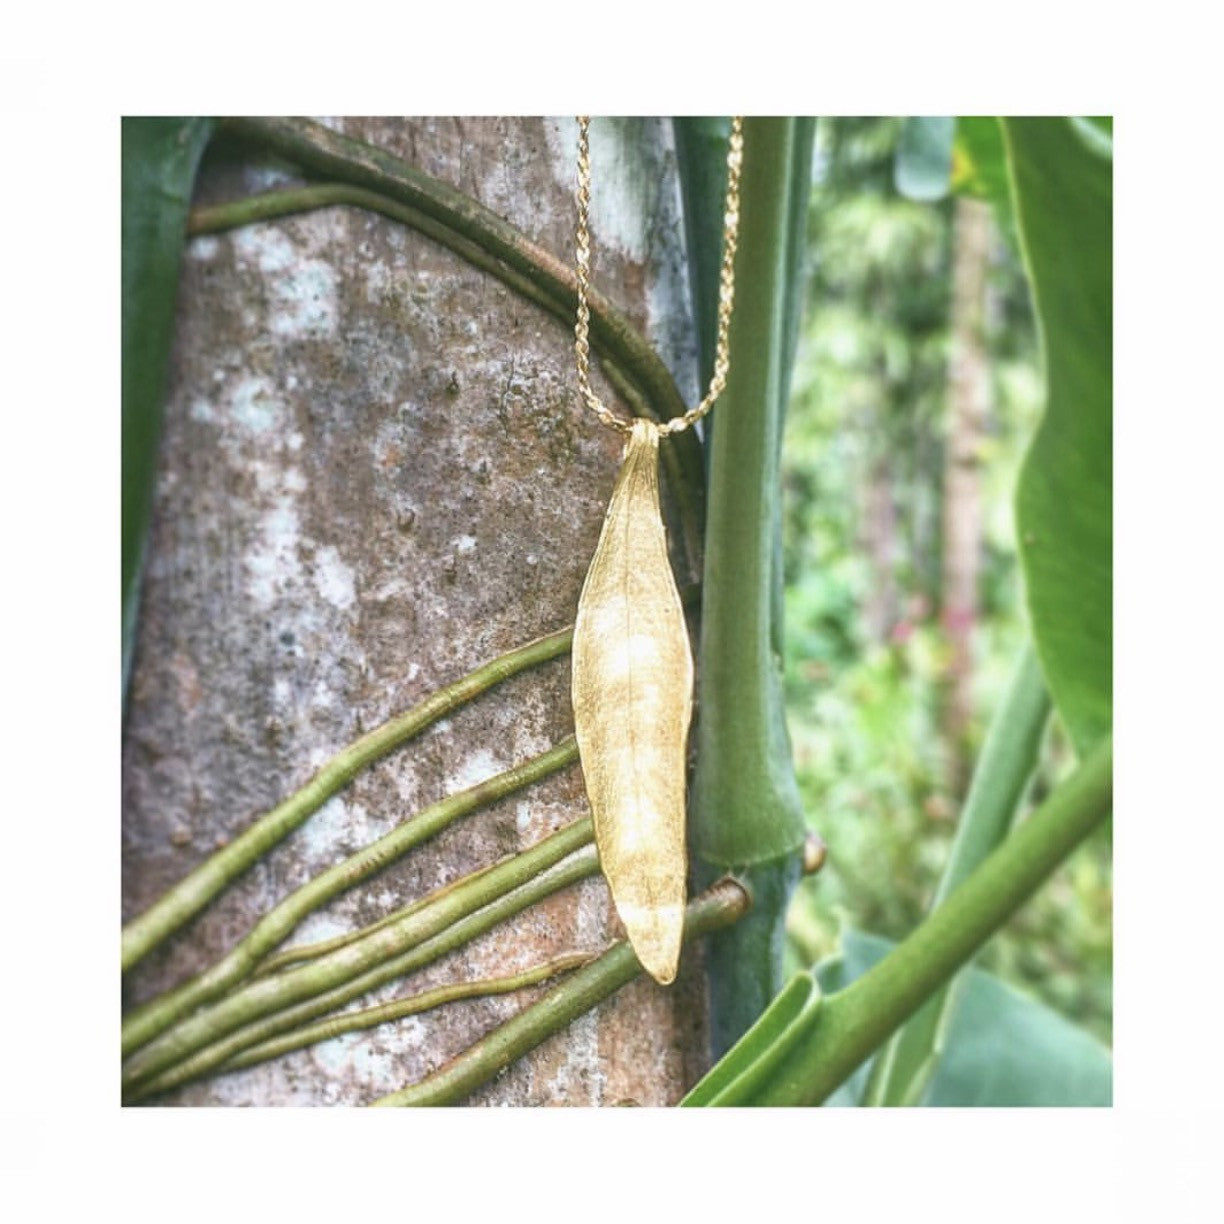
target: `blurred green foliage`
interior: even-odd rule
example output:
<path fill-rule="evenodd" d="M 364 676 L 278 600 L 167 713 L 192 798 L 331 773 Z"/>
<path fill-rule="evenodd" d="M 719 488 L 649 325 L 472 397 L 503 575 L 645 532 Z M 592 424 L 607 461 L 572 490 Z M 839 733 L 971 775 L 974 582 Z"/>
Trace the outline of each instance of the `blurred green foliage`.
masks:
<path fill-rule="evenodd" d="M 813 268 L 783 452 L 788 717 L 808 820 L 830 845 L 827 868 L 800 886 L 788 918 L 792 969 L 834 954 L 845 925 L 899 940 L 923 918 L 947 855 L 961 796 L 940 718 L 951 648 L 939 620 L 943 465 L 948 373 L 952 201 L 921 204 L 897 195 L 892 168 L 902 123 L 896 119 L 839 118 L 818 125 L 809 233 Z M 974 656 L 975 711 L 968 749 L 972 756 L 1026 636 L 1013 519 L 1016 474 L 1041 410 L 1041 378 L 1034 320 L 1015 242 L 1000 233 L 992 251 L 986 340 L 990 360 L 991 408 L 981 449 L 982 565 Z M 1108 1042 L 1112 1029 L 1111 848 L 1107 831 L 1084 846 L 984 952 L 979 964 L 1028 989 Z M 1030 799 L 1037 801 L 1071 769 L 1072 753 L 1060 725 L 1052 725 Z"/>

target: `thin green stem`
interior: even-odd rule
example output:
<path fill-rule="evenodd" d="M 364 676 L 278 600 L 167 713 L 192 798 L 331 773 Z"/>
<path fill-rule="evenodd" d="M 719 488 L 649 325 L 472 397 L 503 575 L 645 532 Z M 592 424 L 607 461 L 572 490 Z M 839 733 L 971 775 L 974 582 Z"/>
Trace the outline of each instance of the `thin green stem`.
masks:
<path fill-rule="evenodd" d="M 188 236 L 213 234 L 265 221 L 336 206 L 350 206 L 377 213 L 398 221 L 453 251 L 466 261 L 500 279 L 516 292 L 557 316 L 567 319 L 570 311 L 549 283 L 528 277 L 483 246 L 418 209 L 382 193 L 348 183 L 317 183 L 309 185 L 275 190 L 221 203 L 197 207 L 189 214 L 187 228 Z M 641 402 L 640 393 L 633 391 L 633 402 Z"/>
<path fill-rule="evenodd" d="M 222 120 L 222 127 L 312 172 L 372 191 L 415 209 L 471 245 L 459 252 L 442 230 L 430 236 L 470 259 L 472 247 L 491 256 L 561 304 L 567 324 L 575 317 L 577 294 L 574 268 L 533 242 L 517 228 L 456 188 L 429 176 L 387 152 L 304 119 L 243 117 Z M 637 392 L 633 400 L 660 421 L 684 413 L 685 404 L 668 369 L 652 346 L 605 296 L 593 290 L 590 297 L 592 341 L 619 366 Z M 662 452 L 681 513 L 689 567 L 696 572 L 701 546 L 704 484 L 699 440 L 688 430 Z"/>
<path fill-rule="evenodd" d="M 501 655 L 359 738 L 327 762 L 304 787 L 294 793 L 174 886 L 140 916 L 124 927 L 122 938 L 122 968 L 127 970 L 204 908 L 239 875 L 303 823 L 328 800 L 348 786 L 358 772 L 419 734 L 428 726 L 512 676 L 569 652 L 573 628 L 567 628 Z"/>
<path fill-rule="evenodd" d="M 525 876 L 521 884 L 465 918 L 459 919 L 438 935 L 379 964 L 346 983 L 254 1021 L 239 1028 L 139 1086 L 132 1099 L 138 1100 L 158 1094 L 215 1070 L 234 1070 L 238 1056 L 256 1045 L 332 1011 L 384 985 L 423 968 L 550 895 L 599 872 L 596 848 L 590 844 L 591 825 L 586 823 L 588 843 L 561 862 L 541 870 L 538 861 L 532 869 L 539 874 Z"/>
<path fill-rule="evenodd" d="M 370 1008 L 299 1027 L 301 1023 L 326 1014 L 381 985 L 413 972 L 553 892 L 597 873 L 599 864 L 593 847 L 589 847 L 467 919 L 455 924 L 441 935 L 341 987 L 242 1028 L 155 1077 L 137 1089 L 130 1099 L 138 1102 L 213 1072 L 220 1074 L 243 1069 L 337 1034 L 383 1022 L 377 1018 L 365 1023 L 354 1022 L 391 1008 L 405 1008 L 387 1019 L 423 1011 L 449 1001 L 474 995 L 499 993 L 502 984 L 507 991 L 529 984 L 531 974 L 540 974 L 536 980 L 578 967 L 592 958 L 586 953 L 563 957 L 513 978 L 449 985 L 376 1008 Z"/>
<path fill-rule="evenodd" d="M 802 1010 L 796 1022 L 801 1031 L 783 1030 L 789 1051 L 762 1077 L 742 1077 L 733 1081 L 709 1103 L 731 1105 L 817 1105 L 834 1090 L 937 990 L 970 960 L 991 935 L 1020 908 L 1077 845 L 1108 815 L 1112 805 L 1112 740 L 1107 736 L 1068 779 L 1025 821 L 916 930 L 866 974 L 816 1007 Z M 698 1100 L 705 1099 L 705 1089 L 699 1084 L 692 1095 Z M 707 1078 L 721 1079 L 724 1075 L 717 1066 Z M 762 1028 L 772 1022 L 768 1011 L 759 1022 Z M 756 1044 L 751 1029 L 742 1044 Z"/>
<path fill-rule="evenodd" d="M 122 1031 L 124 1056 L 139 1049 L 177 1021 L 247 978 L 264 956 L 277 947 L 304 918 L 340 894 L 391 865 L 403 855 L 460 818 L 573 764 L 577 757 L 576 741 L 571 736 L 555 747 L 526 762 L 434 804 L 374 842 L 313 878 L 264 915 L 244 938 L 219 962 L 183 985 L 156 998 L 124 1020 Z"/>
<path fill-rule="evenodd" d="M 457 254 L 467 262 L 498 278 L 512 290 L 567 324 L 573 320 L 574 304 L 562 293 L 555 292 L 550 281 L 525 275 L 480 244 L 422 211 L 381 193 L 347 183 L 323 183 L 280 189 L 217 204 L 198 207 L 189 214 L 187 226 L 188 236 L 218 233 L 269 220 L 335 206 L 350 206 L 374 212 L 406 225 Z M 624 399 L 635 415 L 655 416 L 635 376 L 606 348 L 606 332 L 592 342 L 602 369 L 616 393 Z"/>
<path fill-rule="evenodd" d="M 316 959 L 339 948 L 347 946 L 412 914 L 434 903 L 458 889 L 465 888 L 493 868 L 490 866 L 460 878 L 404 906 L 365 926 L 325 940 L 286 948 L 261 961 L 251 976 L 256 979 L 266 977 L 292 966 Z"/>
<path fill-rule="evenodd" d="M 528 889 L 512 899 L 504 895 L 525 882 L 551 891 L 560 886 L 555 875 L 548 881 L 532 881 L 535 876 L 591 842 L 593 834 L 590 818 L 568 825 L 516 857 L 481 874 L 465 888 L 454 890 L 435 904 L 314 961 L 250 983 L 185 1020 L 136 1053 L 124 1067 L 123 1081 L 125 1092 L 243 1027 L 340 987 L 354 986 L 354 997 L 423 963 L 424 942 L 445 933 L 445 940 L 430 951 L 429 960 L 486 928 L 476 911 L 498 902 L 497 916 L 489 918 L 489 926 L 516 909 Z M 329 1011 L 347 1000 L 331 996 L 323 1009 L 309 1017 L 295 1016 L 290 1023 Z M 464 919 L 471 917 L 466 935 L 458 931 Z"/>
<path fill-rule="evenodd" d="M 510 223 L 454 187 L 365 142 L 345 136 L 306 119 L 243 117 L 223 120 L 221 126 L 310 170 L 405 204 L 498 259 L 536 285 L 551 297 L 564 300 L 569 318 L 576 312 L 577 289 L 574 269 L 531 240 Z M 685 411 L 683 400 L 661 358 L 624 315 L 602 294 L 592 289 L 590 300 L 592 333 L 602 336 L 606 348 L 631 369 L 655 410 L 672 417 Z"/>
<path fill-rule="evenodd" d="M 594 1007 L 639 974 L 641 967 L 628 943 L 618 942 L 599 958 L 575 972 L 570 978 L 416 1085 L 373 1102 L 377 1106 L 430 1106 L 455 1104 L 580 1015 Z M 749 908 L 752 900 L 742 885 L 728 876 L 689 903 L 684 924 L 686 941 L 739 920 Z"/>
<path fill-rule="evenodd" d="M 948 897 L 1006 837 L 1014 816 L 1037 763 L 1042 736 L 1050 713 L 1050 698 L 1031 642 L 1025 648 L 1003 701 L 997 708 L 976 766 L 946 867 L 930 908 L 935 911 Z M 920 1101 L 934 1073 L 954 1006 L 954 982 L 936 992 L 877 1055 L 861 1104 L 873 1106 L 913 1105 Z"/>
<path fill-rule="evenodd" d="M 590 953 L 570 953 L 515 974 L 498 978 L 451 983 L 377 1006 L 362 1009 L 321 1021 L 251 1047 L 227 1062 L 222 1070 L 236 1070 L 351 1032 L 364 1030 L 405 1017 L 422 1013 L 455 1001 L 511 993 L 574 970 L 592 959 Z"/>

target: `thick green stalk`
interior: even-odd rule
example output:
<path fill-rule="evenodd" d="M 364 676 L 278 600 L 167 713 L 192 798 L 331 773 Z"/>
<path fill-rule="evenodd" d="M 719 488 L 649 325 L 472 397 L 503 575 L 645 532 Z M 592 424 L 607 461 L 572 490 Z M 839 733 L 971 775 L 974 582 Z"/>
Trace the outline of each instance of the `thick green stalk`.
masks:
<path fill-rule="evenodd" d="M 976 954 L 979 948 L 1036 890 L 1078 844 L 1108 815 L 1112 804 L 1112 739 L 1107 736 L 1075 772 L 974 871 L 916 930 L 865 975 L 818 1006 L 798 1008 L 798 1017 L 774 1038 L 787 1044 L 785 1055 L 772 1061 L 762 1076 L 740 1075 L 710 1100 L 704 1079 L 685 1102 L 724 1105 L 810 1105 L 820 1103 L 930 997 Z M 771 1009 L 758 1022 L 759 1028 L 779 1027 Z M 727 1075 L 719 1064 L 705 1078 L 722 1083 Z M 774 1006 L 795 1009 L 789 988 Z M 752 1030 L 743 1038 L 742 1046 L 749 1049 L 758 1043 Z M 743 1061 L 734 1049 L 724 1062 Z M 761 1056 L 769 1056 L 772 1041 Z"/>
<path fill-rule="evenodd" d="M 412 819 L 312 879 L 262 917 L 243 940 L 210 969 L 145 1005 L 123 1021 L 123 1055 L 139 1049 L 175 1022 L 244 980 L 264 957 L 275 948 L 310 914 L 338 895 L 391 865 L 407 852 L 462 817 L 571 765 L 577 758 L 576 742 L 570 737 L 552 749 L 528 761 L 428 807 Z"/>
<path fill-rule="evenodd" d="M 577 296 L 575 269 L 567 262 L 544 250 L 504 219 L 449 184 L 433 178 L 379 148 L 303 119 L 245 117 L 222 120 L 224 127 L 316 174 L 366 188 L 412 207 L 484 251 L 564 303 L 563 316 L 568 324 L 575 316 Z M 658 353 L 607 298 L 593 289 L 589 297 L 592 341 L 613 358 L 640 392 L 640 406 L 657 419 L 668 419 L 684 412 L 686 407 L 672 377 Z M 703 477 L 699 442 L 690 430 L 676 437 L 662 455 L 681 516 L 689 565 L 695 567 L 700 556 Z"/>
<path fill-rule="evenodd" d="M 416 1085 L 373 1102 L 377 1106 L 434 1106 L 455 1104 L 580 1015 L 594 1007 L 640 973 L 641 967 L 628 943 L 618 942 L 599 958 L 575 972 L 565 982 Z M 689 903 L 684 924 L 686 941 L 739 920 L 751 904 L 749 893 L 735 880 L 727 877 Z"/>
<path fill-rule="evenodd" d="M 586 845 L 549 867 L 535 850 L 516 857 L 523 882 L 468 916 L 455 921 L 436 936 L 378 964 L 345 983 L 245 1024 L 142 1084 L 132 1096 L 137 1100 L 163 1092 L 213 1071 L 235 1069 L 240 1055 L 256 1045 L 343 1006 L 378 988 L 425 967 L 555 892 L 599 873 L 598 853 L 590 842 L 593 835 L 589 819 L 574 826 L 586 835 Z M 573 844 L 568 830 L 561 831 L 565 834 L 565 844 Z M 468 888 L 473 881 L 470 876 L 463 884 Z"/>
<path fill-rule="evenodd" d="M 417 735 L 428 726 L 517 673 L 567 653 L 573 640 L 570 627 L 496 657 L 460 680 L 431 694 L 427 699 L 362 736 L 327 762 L 303 788 L 294 793 L 183 879 L 122 931 L 122 966 L 125 971 L 204 908 L 239 875 L 303 823 L 329 799 L 344 789 L 358 772 Z"/>
<path fill-rule="evenodd" d="M 775 561 L 780 525 L 779 450 L 788 372 L 782 368 L 788 349 L 788 308 L 791 303 L 793 176 L 803 157 L 794 119 L 750 119 L 745 122 L 740 231 L 729 379 L 713 415 L 700 659 L 700 715 L 697 727 L 697 762 L 691 802 L 691 844 L 701 881 L 731 870 L 745 873 L 756 899 L 751 916 L 710 943 L 711 1006 L 714 1048 L 721 1053 L 753 1021 L 780 987 L 784 910 L 799 872 L 798 851 L 804 836 L 804 823 L 785 724 L 780 661 L 776 650 Z"/>
<path fill-rule="evenodd" d="M 124 1067 L 123 1082 L 127 1091 L 242 1026 L 348 983 L 432 938 L 533 875 L 590 842 L 592 835 L 590 820 L 582 820 L 565 827 L 522 854 L 480 875 L 468 888 L 450 893 L 437 903 L 312 962 L 248 984 L 208 1008 L 194 1014 L 137 1052 Z"/>
<path fill-rule="evenodd" d="M 1050 712 L 1050 698 L 1032 644 L 1027 644 L 1005 697 L 994 717 L 979 757 L 945 870 L 930 908 L 937 909 L 1004 839 L 1037 763 L 1042 735 Z M 876 1058 L 861 1105 L 912 1105 L 920 1103 L 933 1075 L 955 1007 L 955 982 L 937 991 L 888 1043 Z"/>

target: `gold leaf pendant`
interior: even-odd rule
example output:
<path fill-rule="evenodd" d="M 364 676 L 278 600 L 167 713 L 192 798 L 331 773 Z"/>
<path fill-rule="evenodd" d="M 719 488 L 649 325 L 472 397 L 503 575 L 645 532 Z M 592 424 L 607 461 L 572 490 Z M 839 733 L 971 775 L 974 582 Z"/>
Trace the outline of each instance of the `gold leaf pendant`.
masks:
<path fill-rule="evenodd" d="M 579 603 L 572 647 L 572 693 L 577 741 L 602 869 L 633 950 L 646 970 L 662 985 L 675 979 L 681 946 L 686 890 L 685 807 L 686 745 L 692 705 L 693 667 L 682 606 L 671 570 L 659 501 L 658 463 L 659 429 L 653 421 L 636 419 Z"/>

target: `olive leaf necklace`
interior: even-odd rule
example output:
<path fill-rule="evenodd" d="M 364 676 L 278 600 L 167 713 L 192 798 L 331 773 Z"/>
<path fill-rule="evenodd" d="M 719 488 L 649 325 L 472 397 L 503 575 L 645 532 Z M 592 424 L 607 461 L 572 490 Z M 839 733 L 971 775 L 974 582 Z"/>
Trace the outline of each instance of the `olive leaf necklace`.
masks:
<path fill-rule="evenodd" d="M 582 399 L 603 423 L 628 436 L 628 441 L 597 546 L 579 600 L 572 649 L 572 699 L 580 761 L 591 809 L 601 866 L 630 943 L 644 968 L 662 985 L 675 979 L 682 940 L 686 890 L 685 807 L 686 746 L 692 706 L 693 664 L 683 610 L 670 565 L 659 501 L 658 458 L 660 438 L 686 429 L 708 412 L 724 387 L 729 369 L 729 332 L 733 302 L 743 138 L 741 117 L 733 118 L 727 158 L 727 180 L 714 371 L 704 400 L 682 415 L 661 423 L 641 417 L 629 421 L 609 410 L 590 386 L 589 301 L 591 251 L 589 227 L 590 182 L 589 117 L 579 116 L 576 255 L 577 321 L 575 329 L 578 384 Z"/>

